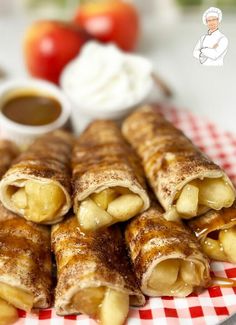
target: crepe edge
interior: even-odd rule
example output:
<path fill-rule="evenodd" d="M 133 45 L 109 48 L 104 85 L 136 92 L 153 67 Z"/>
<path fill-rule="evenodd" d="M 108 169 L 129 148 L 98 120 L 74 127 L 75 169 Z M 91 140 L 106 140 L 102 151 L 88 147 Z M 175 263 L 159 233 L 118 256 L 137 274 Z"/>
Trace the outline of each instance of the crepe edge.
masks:
<path fill-rule="evenodd" d="M 70 209 L 72 205 L 72 201 L 70 195 L 66 189 L 59 181 L 53 180 L 48 180 L 44 178 L 26 174 L 23 173 L 19 175 L 21 179 L 30 180 L 34 180 L 41 181 L 45 183 L 52 183 L 50 182 L 57 184 L 62 190 L 65 196 L 66 200 L 64 206 L 60 209 L 60 213 L 58 213 L 56 218 L 53 220 L 46 222 L 39 222 L 39 224 L 51 225 L 61 221 Z M 10 202 L 11 201 L 7 194 L 7 187 L 12 185 L 10 184 L 15 183 L 16 183 L 20 181 L 18 173 L 14 173 L 2 178 L 0 182 L 0 200 L 5 208 L 29 221 L 33 221 L 28 219 L 27 219 L 23 212 L 13 206 Z"/>

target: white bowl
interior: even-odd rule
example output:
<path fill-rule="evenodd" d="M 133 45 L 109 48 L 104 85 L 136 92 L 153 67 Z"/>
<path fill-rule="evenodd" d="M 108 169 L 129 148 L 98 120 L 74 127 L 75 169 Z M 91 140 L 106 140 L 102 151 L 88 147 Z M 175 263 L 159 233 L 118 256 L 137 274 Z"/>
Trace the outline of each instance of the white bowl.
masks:
<path fill-rule="evenodd" d="M 115 110 L 111 111 L 98 111 L 94 106 L 94 109 L 89 110 L 85 109 L 72 100 L 71 101 L 72 110 L 71 115 L 71 123 L 73 131 L 77 134 L 79 134 L 86 128 L 89 123 L 96 119 L 110 119 L 118 121 L 121 121 L 134 110 L 138 107 L 147 102 L 148 101 L 146 101 L 150 94 L 148 93 L 146 97 L 141 101 L 137 102 L 135 105 L 123 107 L 120 109 L 116 111 Z"/>
<path fill-rule="evenodd" d="M 28 145 L 37 137 L 41 135 L 62 127 L 65 125 L 69 118 L 71 113 L 71 106 L 70 102 L 64 94 L 58 87 L 53 84 L 49 82 L 36 79 L 14 79 L 4 82 L 0 87 L 0 137 L 10 140 L 14 142 L 20 146 L 24 147 Z M 27 91 L 27 90 L 35 92 L 46 96 L 50 96 L 56 99 L 60 103 L 61 107 L 61 113 L 59 117 L 52 123 L 46 125 L 40 126 L 29 126 L 20 124 L 13 121 L 7 118 L 1 111 L 2 106 L 8 97 L 9 98 L 14 97 L 14 94 Z"/>
<path fill-rule="evenodd" d="M 121 119 L 132 111 L 136 107 L 142 104 L 150 94 L 154 84 L 152 76 L 153 68 L 151 62 L 144 57 L 137 55 L 124 53 L 112 44 L 104 45 L 92 41 L 87 43 L 83 48 L 79 55 L 65 66 L 60 77 L 60 85 L 72 104 L 72 124 L 75 132 L 81 132 L 88 122 L 94 119 Z"/>
<path fill-rule="evenodd" d="M 90 122 L 95 119 L 105 119 L 122 120 L 126 116 L 130 114 L 133 110 L 141 105 L 146 102 L 149 97 L 151 93 L 153 88 L 153 83 L 141 99 L 131 105 L 127 106 L 123 106 L 116 109 L 110 110 L 105 110 L 97 109 L 96 106 L 88 108 L 87 107 L 83 107 L 82 103 L 77 102 L 72 99 L 69 92 L 68 93 L 64 87 L 63 89 L 63 82 L 61 82 L 62 88 L 65 93 L 69 99 L 72 107 L 71 114 L 71 119 L 72 127 L 75 133 L 81 133 Z"/>

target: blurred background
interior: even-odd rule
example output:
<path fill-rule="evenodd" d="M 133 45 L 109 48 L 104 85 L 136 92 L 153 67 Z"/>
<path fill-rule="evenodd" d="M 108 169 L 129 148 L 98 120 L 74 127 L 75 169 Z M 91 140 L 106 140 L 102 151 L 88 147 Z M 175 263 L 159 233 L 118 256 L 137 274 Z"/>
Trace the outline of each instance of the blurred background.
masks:
<path fill-rule="evenodd" d="M 236 72 L 236 0 L 220 0 L 216 1 L 196 0 L 129 0 L 136 6 L 140 16 L 142 29 L 136 51 L 150 59 L 159 75 L 174 92 L 174 96 L 171 100 L 174 105 L 204 116 L 218 124 L 221 128 L 235 132 L 236 114 Z M 0 0 L 0 82 L 5 76 L 12 77 L 22 77 L 28 75 L 24 62 L 22 50 L 22 41 L 25 30 L 36 19 L 51 19 L 70 20 L 76 9 L 84 1 L 72 0 Z M 206 33 L 206 27 L 202 22 L 202 14 L 210 6 L 219 7 L 223 12 L 223 19 L 219 29 L 229 38 L 229 46 L 223 67 L 208 67 L 200 65 L 198 61 L 193 58 L 192 51 L 200 36 Z M 160 95 L 158 91 L 153 96 L 159 99 Z"/>

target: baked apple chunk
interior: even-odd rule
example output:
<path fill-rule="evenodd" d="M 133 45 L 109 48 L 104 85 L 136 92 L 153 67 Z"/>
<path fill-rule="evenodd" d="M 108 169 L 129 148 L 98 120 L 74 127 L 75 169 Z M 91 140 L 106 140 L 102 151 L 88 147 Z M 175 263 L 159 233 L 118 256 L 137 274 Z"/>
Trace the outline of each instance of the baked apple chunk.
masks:
<path fill-rule="evenodd" d="M 211 235 L 212 234 L 208 234 L 208 236 L 201 242 L 203 250 L 211 259 L 216 260 L 228 262 L 232 263 L 236 263 L 236 252 L 235 248 L 236 244 L 236 226 L 235 226 L 228 229 L 225 229 L 219 230 L 218 234 L 218 238 L 214 239 L 210 237 Z"/>
<path fill-rule="evenodd" d="M 18 313 L 16 308 L 11 305 L 6 301 L 0 298 L 0 325 L 8 325 L 13 324 L 17 321 L 18 317 Z"/>
<path fill-rule="evenodd" d="M 179 195 L 176 202 L 176 209 L 183 219 L 189 219 L 195 216 L 203 213 L 210 209 L 218 210 L 229 207 L 233 204 L 235 197 L 234 192 L 230 184 L 226 182 L 223 178 L 206 178 L 202 180 L 195 180 L 185 185 Z"/>
<path fill-rule="evenodd" d="M 33 295 L 21 289 L 17 288 L 14 287 L 2 282 L 0 282 L 0 298 L 6 301 L 10 304 L 17 308 L 24 310 L 28 312 L 32 309 L 33 305 L 33 299 L 34 299 Z"/>
<path fill-rule="evenodd" d="M 0 325 L 8 325 L 12 324 L 16 322 L 18 318 L 18 315 L 17 308 L 21 309 L 25 311 L 30 312 L 33 306 L 33 302 L 34 298 L 33 295 L 21 289 L 17 288 L 14 287 L 2 282 L 0 282 Z"/>
<path fill-rule="evenodd" d="M 92 288 L 86 288 L 81 290 L 75 294 L 72 300 L 72 304 L 79 310 L 88 315 L 98 320 L 101 325 L 110 325 L 112 320 L 112 325 L 122 325 L 127 317 L 129 309 L 129 294 L 109 288 L 103 287 L 94 287 Z"/>
<path fill-rule="evenodd" d="M 24 211 L 24 214 L 28 220 L 39 223 L 41 222 L 53 220 L 55 215 L 65 202 L 65 195 L 60 187 L 53 183 L 45 183 L 33 180 L 29 180 L 25 182 L 24 186 L 17 189 L 11 198 L 12 203 L 16 208 Z"/>
<path fill-rule="evenodd" d="M 191 261 L 184 260 L 178 259 L 169 259 L 159 263 L 152 272 L 148 282 L 149 287 L 155 290 L 165 296 L 174 296 L 179 297 L 187 296 L 193 291 L 194 287 L 200 286 L 201 280 L 201 276 L 200 271 L 197 265 Z"/>
<path fill-rule="evenodd" d="M 98 193 L 95 193 L 81 202 L 77 213 L 77 217 L 80 225 L 83 230 L 90 231 L 94 231 L 100 228 L 107 227 L 117 222 L 122 222 L 127 220 L 133 217 L 138 214 L 142 210 L 143 206 L 143 201 L 139 195 L 133 193 L 125 188 L 119 187 L 115 187 L 106 189 Z"/>

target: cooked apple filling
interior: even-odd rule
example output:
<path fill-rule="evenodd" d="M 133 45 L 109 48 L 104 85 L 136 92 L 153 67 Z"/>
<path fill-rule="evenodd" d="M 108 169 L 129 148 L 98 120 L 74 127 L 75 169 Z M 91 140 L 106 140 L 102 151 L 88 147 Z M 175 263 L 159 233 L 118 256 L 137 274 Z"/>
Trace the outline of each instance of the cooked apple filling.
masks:
<path fill-rule="evenodd" d="M 1 282 L 0 283 L 0 325 L 6 325 L 13 324 L 18 318 L 17 308 L 23 309 L 24 310 L 28 312 L 32 309 L 33 305 L 34 298 L 33 295 L 21 289 L 15 288 L 5 283 Z"/>
<path fill-rule="evenodd" d="M 233 190 L 229 184 L 222 178 L 206 178 L 202 180 L 195 180 L 185 185 L 179 195 L 176 202 L 176 211 L 180 214 L 182 218 L 188 219 L 205 212 L 209 209 L 219 210 L 225 207 L 229 207 L 233 204 L 235 197 Z"/>
<path fill-rule="evenodd" d="M 33 295 L 21 289 L 17 288 L 14 287 L 4 283 L 0 282 L 0 325 L 4 325 L 13 324 L 18 318 L 17 308 L 24 310 L 28 312 L 32 309 L 33 305 Z"/>
<path fill-rule="evenodd" d="M 214 260 L 218 260 L 232 263 L 236 263 L 236 249 L 235 251 L 236 243 L 236 226 L 233 227 L 228 229 L 219 230 L 218 237 L 217 239 L 210 238 L 211 234 L 208 234 L 208 235 L 201 243 L 203 250 L 208 257 Z"/>
<path fill-rule="evenodd" d="M 65 195 L 60 187 L 53 183 L 45 183 L 33 180 L 29 180 L 25 182 L 24 187 L 17 188 L 17 190 L 12 194 L 11 199 L 12 203 L 16 208 L 24 211 L 24 214 L 27 219 L 36 222 L 40 222 L 52 220 L 56 214 L 65 202 Z"/>
<path fill-rule="evenodd" d="M 3 301 L 0 297 L 0 325 L 8 325 L 12 324 L 16 322 L 18 318 L 18 314 L 17 309 L 4 300 Z"/>
<path fill-rule="evenodd" d="M 77 213 L 77 217 L 80 225 L 84 230 L 93 231 L 103 227 L 108 226 L 114 223 L 127 220 L 133 217 L 141 211 L 143 206 L 143 201 L 139 195 L 133 193 L 125 188 L 117 187 L 106 189 L 99 193 L 95 193 L 80 203 L 80 206 Z"/>
<path fill-rule="evenodd" d="M 152 273 L 149 279 L 148 284 L 149 288 L 155 290 L 161 294 L 161 295 L 182 297 L 187 296 L 193 291 L 194 287 L 201 285 L 201 275 L 198 267 L 194 263 L 190 261 L 186 261 L 178 259 L 169 259 L 159 263 L 155 268 Z"/>
<path fill-rule="evenodd" d="M 32 309 L 33 305 L 33 295 L 23 290 L 9 285 L 2 282 L 0 282 L 0 298 L 6 301 L 10 304 L 17 308 L 24 310 L 28 312 Z"/>
<path fill-rule="evenodd" d="M 112 320 L 112 325 L 122 325 L 127 317 L 129 309 L 129 295 L 126 293 L 124 293 L 110 288 L 102 287 L 94 287 L 90 288 L 86 288 L 81 290 L 75 294 L 72 300 L 72 304 L 74 308 L 79 310 L 85 313 L 90 316 L 99 320 L 101 325 L 110 325 Z"/>

